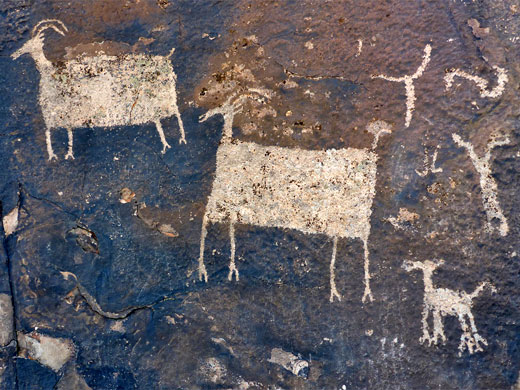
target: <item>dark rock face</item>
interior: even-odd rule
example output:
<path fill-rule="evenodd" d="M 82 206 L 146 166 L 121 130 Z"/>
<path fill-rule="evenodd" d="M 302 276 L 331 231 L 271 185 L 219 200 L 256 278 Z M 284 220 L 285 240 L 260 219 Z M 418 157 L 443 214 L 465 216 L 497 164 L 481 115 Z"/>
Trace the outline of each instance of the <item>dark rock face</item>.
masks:
<path fill-rule="evenodd" d="M 520 365 L 520 260 L 519 227 L 520 117 L 519 78 L 520 7 L 513 1 L 255 1 L 189 1 L 147 0 L 74 2 L 9 0 L 0 4 L 0 163 L 0 236 L 0 389 L 518 389 Z M 106 70 L 87 66 L 103 56 L 118 59 L 167 57 L 176 75 L 176 98 L 188 142 L 179 144 L 180 128 L 176 115 L 158 118 L 170 148 L 162 155 L 163 144 L 155 120 L 140 124 L 119 119 L 112 127 L 92 127 L 110 76 Z M 135 112 L 140 103 L 162 91 L 145 61 L 142 76 L 135 76 L 137 61 L 129 72 L 121 71 L 115 82 L 121 89 L 105 112 Z M 67 128 L 51 128 L 52 148 L 58 159 L 49 161 L 45 119 L 65 100 L 84 116 L 86 127 L 72 128 L 74 159 L 64 159 L 70 149 Z M 76 59 L 86 66 L 68 81 L 56 76 Z M 37 62 L 37 23 L 50 19 L 40 34 L 45 61 Z M 41 95 L 65 81 L 73 86 L 67 94 Z M 201 228 L 205 220 L 204 262 L 207 284 L 200 264 Z M 28 42 L 32 53 L 10 58 Z M 225 144 L 226 162 L 216 159 Z M 234 170 L 239 160 L 248 176 Z M 232 252 L 237 273 L 228 269 Z M 250 151 L 250 165 L 238 149 Z M 353 164 L 343 167 L 334 153 Z M 253 154 L 254 145 L 269 155 Z M 370 162 L 360 156 L 377 154 Z"/>

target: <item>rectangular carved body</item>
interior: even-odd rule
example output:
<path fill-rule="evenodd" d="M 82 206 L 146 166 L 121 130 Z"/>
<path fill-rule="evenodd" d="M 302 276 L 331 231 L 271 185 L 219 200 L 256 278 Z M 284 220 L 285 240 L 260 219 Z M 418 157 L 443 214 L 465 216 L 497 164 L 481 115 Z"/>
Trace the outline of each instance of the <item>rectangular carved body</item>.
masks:
<path fill-rule="evenodd" d="M 60 67 L 55 68 L 50 75 L 42 75 L 42 86 L 39 98 L 46 124 L 50 128 L 62 127 L 73 128 L 88 126 L 98 126 L 103 127 L 140 124 L 151 122 L 177 114 L 176 95 L 176 76 L 168 57 L 137 54 L 127 54 L 119 56 L 110 56 L 104 55 L 85 57 L 67 61 Z"/>
<path fill-rule="evenodd" d="M 375 192 L 377 155 L 369 150 L 351 148 L 317 151 L 268 146 L 234 140 L 219 146 L 217 154 L 217 165 L 214 183 L 206 211 L 209 222 L 224 222 L 234 217 L 237 223 L 269 227 L 276 227 L 294 229 L 307 233 L 324 234 L 331 237 L 360 238 L 366 241 L 370 231 L 370 219 L 372 202 Z"/>

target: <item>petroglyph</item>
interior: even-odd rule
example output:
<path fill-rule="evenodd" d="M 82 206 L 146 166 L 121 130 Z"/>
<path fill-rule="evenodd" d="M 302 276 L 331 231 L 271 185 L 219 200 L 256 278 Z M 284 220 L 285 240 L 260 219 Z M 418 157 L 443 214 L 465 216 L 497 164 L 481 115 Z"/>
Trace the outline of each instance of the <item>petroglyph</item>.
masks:
<path fill-rule="evenodd" d="M 436 167 L 436 163 L 438 152 L 439 146 L 437 146 L 431 158 L 431 162 L 429 162 L 429 155 L 426 149 L 425 150 L 425 155 L 423 165 L 423 169 L 424 170 L 420 171 L 416 169 L 415 171 L 419 176 L 424 177 L 429 173 L 438 173 L 443 172 L 443 169 L 439 167 Z"/>
<path fill-rule="evenodd" d="M 488 89 L 489 82 L 486 80 L 478 76 L 475 76 L 458 69 L 448 70 L 444 78 L 445 86 L 446 90 L 449 90 L 453 85 L 454 79 L 457 75 L 457 77 L 464 78 L 473 82 L 479 87 L 480 91 L 480 96 L 483 98 L 496 98 L 502 95 L 505 89 L 505 85 L 508 81 L 507 71 L 504 69 L 497 66 L 493 66 L 497 73 L 497 85 L 493 89 L 489 90 Z"/>
<path fill-rule="evenodd" d="M 382 75 L 377 75 L 371 77 L 373 78 L 380 78 L 388 81 L 395 82 L 401 82 L 405 84 L 406 96 L 406 104 L 405 127 L 409 127 L 412 117 L 413 112 L 415 109 L 415 101 L 416 99 L 414 86 L 413 81 L 421 77 L 430 61 L 431 49 L 431 45 L 427 44 L 424 49 L 423 59 L 421 65 L 419 66 L 414 74 L 400 77 L 393 77 L 381 74 Z"/>
<path fill-rule="evenodd" d="M 457 134 L 452 134 L 452 138 L 457 145 L 466 149 L 472 162 L 472 163 L 479 175 L 482 195 L 483 206 L 485 210 L 487 219 L 487 230 L 490 232 L 497 228 L 501 236 L 507 236 L 509 229 L 508 222 L 502 211 L 497 195 L 498 188 L 495 180 L 492 175 L 490 159 L 491 159 L 491 150 L 496 147 L 506 145 L 510 143 L 509 137 L 498 138 L 493 136 L 488 144 L 486 153 L 481 158 L 477 155 L 472 144 L 464 140 Z M 497 227 L 495 223 L 496 221 L 500 224 Z"/>
<path fill-rule="evenodd" d="M 24 54 L 30 54 L 34 60 L 40 74 L 39 101 L 46 127 L 46 141 L 49 160 L 58 159 L 52 148 L 51 137 L 51 129 L 66 128 L 68 135 L 68 151 L 65 158 L 73 158 L 73 129 L 87 126 L 108 127 L 154 123 L 157 129 L 165 153 L 170 146 L 166 140 L 161 124 L 161 119 L 175 115 L 178 121 L 181 135 L 179 142 L 186 143 L 184 129 L 177 103 L 176 82 L 177 78 L 170 61 L 174 48 L 168 56 L 157 56 L 138 54 L 82 56 L 64 62 L 59 66 L 52 65 L 43 52 L 44 30 L 51 29 L 64 36 L 68 30 L 60 20 L 42 20 L 34 27 L 32 38 L 11 56 L 14 60 Z"/>
<path fill-rule="evenodd" d="M 323 234 L 334 239 L 330 267 L 330 301 L 341 297 L 336 288 L 334 270 L 337 242 L 337 238 L 358 238 L 363 241 L 364 249 L 365 290 L 362 301 L 373 300 L 370 288 L 368 237 L 370 233 L 371 206 L 375 192 L 377 154 L 373 151 L 381 134 L 390 133 L 390 126 L 382 121 L 372 122 L 366 129 L 374 135 L 372 150 L 351 148 L 316 151 L 262 145 L 232 139 L 231 129 L 233 117 L 240 109 L 241 96 L 233 103 L 229 98 L 224 105 L 201 116 L 201 122 L 218 113 L 224 116 L 224 127 L 223 136 L 217 152 L 217 167 L 214 181 L 203 218 L 200 244 L 199 267 L 199 278 L 207 281 L 208 277 L 204 262 L 205 240 L 209 223 L 229 223 L 231 251 L 228 279 L 232 280 L 233 274 L 238 281 L 239 274 L 235 264 L 235 234 L 234 225 L 238 223 L 266 227 L 276 227 L 293 229 L 310 234 Z"/>
<path fill-rule="evenodd" d="M 471 355 L 475 352 L 483 351 L 482 345 L 488 345 L 486 340 L 478 334 L 473 315 L 471 310 L 473 305 L 473 300 L 487 287 L 493 292 L 497 291 L 489 282 L 483 282 L 470 294 L 464 291 L 455 291 L 444 288 L 437 288 L 433 286 L 432 277 L 434 270 L 445 263 L 441 260 L 435 262 L 427 260 L 423 262 L 404 262 L 403 267 L 406 271 L 420 270 L 423 272 L 424 288 L 424 305 L 422 315 L 422 326 L 423 334 L 419 339 L 421 343 L 436 344 L 446 341 L 443 324 L 443 317 L 450 315 L 458 318 L 462 331 L 459 347 L 459 357 L 466 348 Z M 430 335 L 428 327 L 428 318 L 431 312 L 433 316 L 433 335 Z"/>

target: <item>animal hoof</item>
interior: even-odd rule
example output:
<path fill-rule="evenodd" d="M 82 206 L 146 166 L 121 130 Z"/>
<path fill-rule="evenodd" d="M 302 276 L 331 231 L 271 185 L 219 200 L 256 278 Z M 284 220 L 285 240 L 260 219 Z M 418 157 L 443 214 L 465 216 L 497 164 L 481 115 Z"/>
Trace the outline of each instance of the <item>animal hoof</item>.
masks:
<path fill-rule="evenodd" d="M 207 284 L 208 278 L 208 276 L 206 271 L 205 266 L 201 266 L 203 267 L 199 267 L 199 281 L 202 281 L 204 278 L 204 280 Z"/>
<path fill-rule="evenodd" d="M 362 301 L 364 303 L 369 302 L 373 302 L 374 300 L 374 299 L 371 292 L 366 292 L 366 290 L 363 296 Z"/>
<path fill-rule="evenodd" d="M 51 161 L 56 160 L 57 162 L 58 158 L 57 155 L 53 153 L 51 155 L 50 153 L 48 160 Z"/>
<path fill-rule="evenodd" d="M 237 269 L 235 268 L 231 269 L 231 267 L 228 276 L 228 280 L 231 281 L 233 280 L 233 275 L 235 275 L 236 282 L 237 281 L 239 281 L 239 274 Z"/>
<path fill-rule="evenodd" d="M 161 153 L 164 154 L 166 153 L 167 149 L 168 149 L 172 147 L 168 144 L 165 144 L 163 148 Z"/>
<path fill-rule="evenodd" d="M 70 158 L 70 159 L 74 160 L 75 158 L 73 154 L 71 153 L 67 153 L 65 157 L 66 160 Z"/>
<path fill-rule="evenodd" d="M 185 138 L 181 138 L 180 140 L 179 138 L 179 144 L 187 144 L 186 139 Z"/>
<path fill-rule="evenodd" d="M 333 303 L 334 301 L 334 297 L 335 297 L 339 300 L 337 301 L 341 301 L 341 295 L 334 289 L 335 290 L 331 290 L 330 298 L 330 302 Z"/>

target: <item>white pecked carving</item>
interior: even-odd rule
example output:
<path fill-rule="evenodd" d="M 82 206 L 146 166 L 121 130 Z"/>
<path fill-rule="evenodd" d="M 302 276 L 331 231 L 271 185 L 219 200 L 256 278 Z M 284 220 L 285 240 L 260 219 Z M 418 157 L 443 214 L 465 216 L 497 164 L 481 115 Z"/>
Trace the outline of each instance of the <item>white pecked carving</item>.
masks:
<path fill-rule="evenodd" d="M 45 56 L 43 50 L 44 30 L 51 29 L 64 36 L 68 29 L 60 20 L 50 19 L 39 22 L 33 30 L 33 37 L 11 56 L 14 60 L 24 54 L 30 54 L 34 60 L 40 75 L 39 101 L 46 127 L 46 141 L 49 160 L 57 158 L 53 150 L 51 140 L 51 130 L 57 128 L 66 128 L 68 135 L 68 151 L 65 159 L 73 158 L 73 128 L 92 126 L 106 127 L 155 123 L 163 147 L 162 154 L 171 146 L 166 141 L 160 120 L 173 115 L 177 117 L 181 135 L 179 143 L 186 143 L 183 125 L 177 104 L 176 79 L 170 60 L 174 48 L 168 56 L 155 56 L 140 54 L 128 54 L 117 56 L 100 55 L 79 57 L 66 61 L 60 66 L 53 65 Z"/>
<path fill-rule="evenodd" d="M 406 106 L 405 123 L 405 127 L 409 127 L 412 118 L 412 114 L 415 109 L 415 102 L 416 98 L 415 93 L 415 88 L 413 82 L 417 79 L 422 76 L 427 66 L 430 61 L 431 49 L 432 49 L 431 45 L 427 44 L 424 49 L 423 59 L 421 65 L 417 69 L 415 73 L 411 75 L 407 75 L 400 77 L 393 77 L 381 74 L 381 75 L 372 76 L 372 78 L 378 78 L 393 82 L 401 82 L 405 84 L 406 98 Z"/>
<path fill-rule="evenodd" d="M 464 140 L 457 134 L 452 134 L 452 138 L 458 146 L 466 149 L 473 164 L 479 175 L 482 194 L 482 199 L 487 218 L 487 230 L 490 231 L 497 229 L 501 236 L 507 236 L 509 229 L 508 222 L 502 211 L 497 195 L 498 190 L 496 180 L 492 177 L 490 158 L 491 160 L 491 150 L 496 147 L 509 144 L 511 140 L 507 137 L 499 139 L 493 136 L 487 146 L 487 150 L 484 156 L 480 157 L 477 155 L 472 144 Z M 497 228 L 493 223 L 496 219 L 499 223 Z"/>
<path fill-rule="evenodd" d="M 341 297 L 336 288 L 334 270 L 338 238 L 358 238 L 363 241 L 364 249 L 365 290 L 362 301 L 373 300 L 370 285 L 368 238 L 370 233 L 370 220 L 372 203 L 375 192 L 377 155 L 373 150 L 377 145 L 379 136 L 390 132 L 390 126 L 382 121 L 372 122 L 367 128 L 374 136 L 372 150 L 348 148 L 319 151 L 261 145 L 232 139 L 232 127 L 234 115 L 239 111 L 244 99 L 252 95 L 241 95 L 233 101 L 234 95 L 220 107 L 209 111 L 199 119 L 203 122 L 216 113 L 224 116 L 223 138 L 218 148 L 215 177 L 202 222 L 199 263 L 199 278 L 207 281 L 208 277 L 204 263 L 205 240 L 209 223 L 230 223 L 231 256 L 228 279 L 232 280 L 233 274 L 238 281 L 239 275 L 235 262 L 235 244 L 234 225 L 238 223 L 258 226 L 294 229 L 309 234 L 323 234 L 333 239 L 332 259 L 330 265 L 330 301 Z"/>
<path fill-rule="evenodd" d="M 475 83 L 479 87 L 480 91 L 480 96 L 483 98 L 487 97 L 490 98 L 496 98 L 500 96 L 504 91 L 505 85 L 508 81 L 507 71 L 504 69 L 497 66 L 492 66 L 497 72 L 497 84 L 494 89 L 488 90 L 488 86 L 489 82 L 481 77 L 472 75 L 464 71 L 458 69 L 454 69 L 447 72 L 444 78 L 446 90 L 450 89 L 453 84 L 455 76 L 469 80 Z"/>
<path fill-rule="evenodd" d="M 483 282 L 470 294 L 464 291 L 455 291 L 445 288 L 438 288 L 433 286 L 432 275 L 436 268 L 444 264 L 443 260 L 435 261 L 427 260 L 423 262 L 414 262 L 408 261 L 403 264 L 403 268 L 407 271 L 420 270 L 423 272 L 424 287 L 424 305 L 422 315 L 422 326 L 423 334 L 420 339 L 420 343 L 437 344 L 440 342 L 444 343 L 446 339 L 444 332 L 443 317 L 450 315 L 458 318 L 462 331 L 459 347 L 459 357 L 466 348 L 471 355 L 475 352 L 483 351 L 482 345 L 488 345 L 486 340 L 479 335 L 472 312 L 473 301 L 487 286 L 492 292 L 496 292 L 495 287 L 487 282 Z M 428 317 L 433 314 L 433 335 L 430 335 L 428 328 Z"/>

